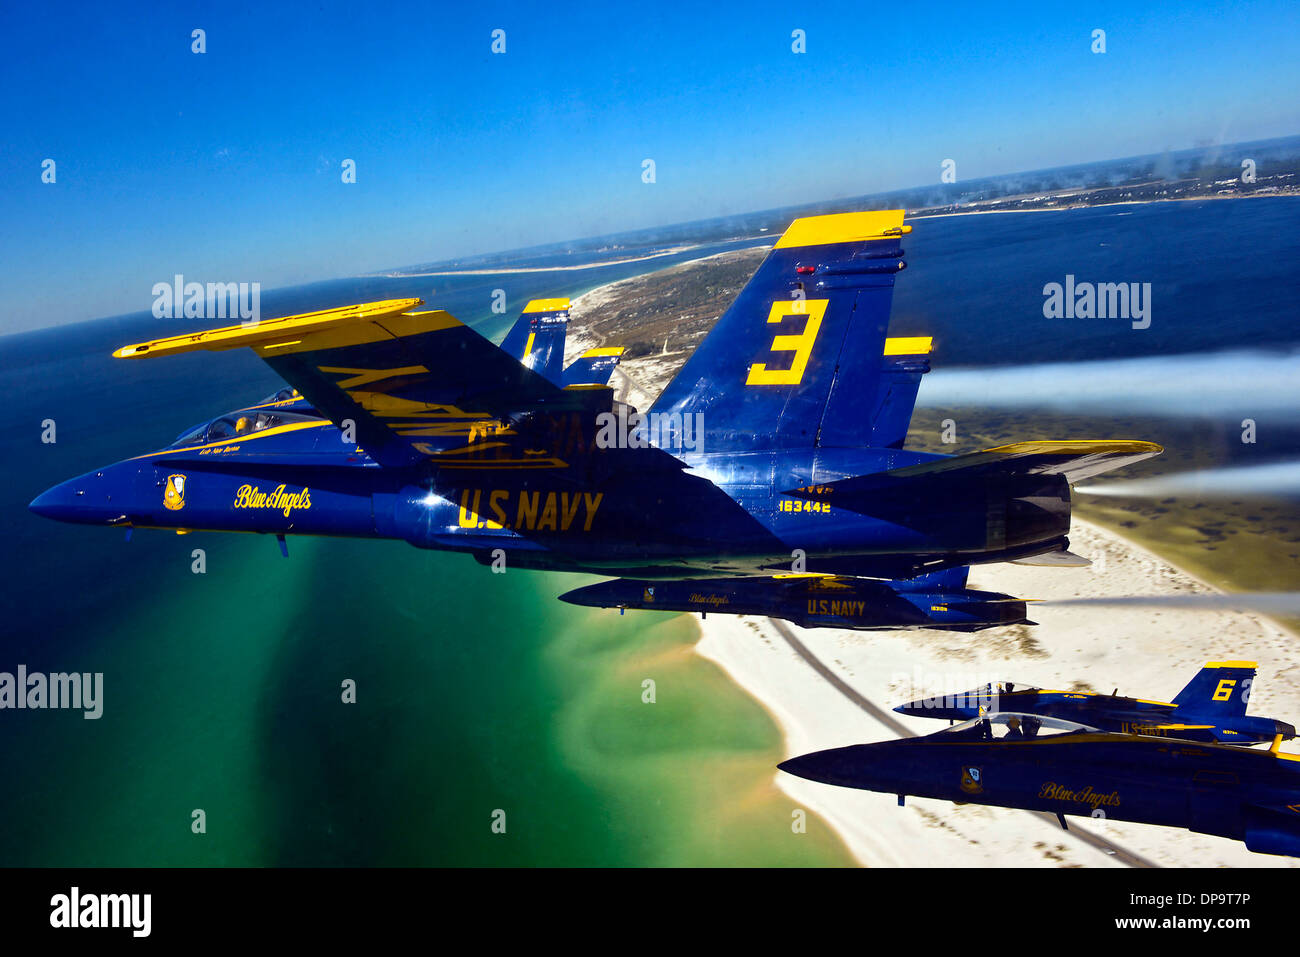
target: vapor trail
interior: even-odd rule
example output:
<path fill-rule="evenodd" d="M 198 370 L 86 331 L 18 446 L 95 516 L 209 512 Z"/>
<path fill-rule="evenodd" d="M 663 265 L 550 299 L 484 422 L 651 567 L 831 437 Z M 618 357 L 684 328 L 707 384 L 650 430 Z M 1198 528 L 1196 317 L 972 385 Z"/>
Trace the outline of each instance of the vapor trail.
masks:
<path fill-rule="evenodd" d="M 1176 417 L 1249 418 L 1300 422 L 1300 352 L 1229 351 L 1224 352 L 1032 365 L 1014 367 L 937 369 L 922 381 L 917 404 L 928 407 L 976 406 L 1009 409 L 1046 409 L 1050 411 L 1117 414 L 1151 414 Z"/>
<path fill-rule="evenodd" d="M 1038 601 L 1035 605 L 1070 606 L 1153 607 L 1200 611 L 1250 611 L 1268 614 L 1300 615 L 1300 592 L 1253 592 L 1255 593 L 1098 597 Z"/>
<path fill-rule="evenodd" d="M 1233 498 L 1243 496 L 1270 496 L 1293 497 L 1300 496 L 1300 461 L 1287 461 L 1255 466 L 1239 466 L 1177 473 L 1145 479 L 1123 480 L 1076 486 L 1075 491 L 1086 494 L 1101 496 L 1152 497 L 1182 495 L 1200 498 Z"/>

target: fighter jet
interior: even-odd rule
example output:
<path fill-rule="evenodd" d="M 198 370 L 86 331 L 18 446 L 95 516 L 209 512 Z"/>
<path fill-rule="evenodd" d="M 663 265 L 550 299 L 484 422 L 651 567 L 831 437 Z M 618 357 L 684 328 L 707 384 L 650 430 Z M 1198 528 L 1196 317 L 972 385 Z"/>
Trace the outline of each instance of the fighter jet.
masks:
<path fill-rule="evenodd" d="M 1250 745 L 1271 741 L 1279 735 L 1288 741 L 1297 735 L 1293 725 L 1273 719 L 1245 715 L 1256 672 L 1256 663 L 1244 661 L 1208 662 L 1171 702 L 1084 691 L 1046 690 L 1012 682 L 991 683 L 978 690 L 914 700 L 893 709 L 910 716 L 963 720 L 998 711 L 1019 712 L 1085 723 L 1103 730 L 1233 744 Z"/>
<path fill-rule="evenodd" d="M 1055 813 L 1064 828 L 1066 814 L 1181 828 L 1242 841 L 1253 852 L 1300 857 L 1300 756 L 1279 752 L 1280 734 L 1267 751 L 1143 735 L 1116 733 L 1053 717 L 1003 712 L 974 719 L 930 735 L 843 747 L 797 756 L 778 765 L 786 773 L 824 784 L 896 794 L 901 805 L 908 795 L 959 802 L 1044 811 Z"/>
<path fill-rule="evenodd" d="M 855 630 L 921 629 L 972 632 L 1008 624 L 1037 624 L 1026 618 L 1026 603 L 1007 594 L 966 589 L 968 568 L 963 566 L 902 581 L 878 581 L 847 576 L 790 573 L 769 578 L 725 578 L 659 582 L 618 579 L 579 588 L 560 596 L 561 600 L 579 605 L 679 612 L 719 613 L 781 617 L 805 628 L 826 627 Z"/>
<path fill-rule="evenodd" d="M 87 473 L 40 494 L 30 509 L 49 518 L 102 526 L 273 534 L 287 555 L 287 535 L 326 535 L 400 539 L 419 547 L 468 553 L 484 564 L 627 576 L 633 580 L 565 597 L 581 603 L 635 605 L 621 598 L 666 580 L 703 579 L 736 595 L 735 608 L 763 606 L 766 614 L 818 623 L 974 626 L 1025 620 L 1023 607 L 1004 596 L 965 589 L 965 567 L 989 562 L 1069 563 L 1070 483 L 1160 453 L 1149 441 L 1025 441 L 958 457 L 906 450 L 904 444 L 921 376 L 928 370 L 933 338 L 887 336 L 894 276 L 904 268 L 902 210 L 797 218 L 645 416 L 617 401 L 607 383 L 619 350 L 595 350 L 561 370 L 567 300 L 531 302 L 499 348 L 441 309 L 421 310 L 419 298 L 376 302 L 167 337 L 119 348 L 113 355 L 129 362 L 248 347 L 283 378 L 289 388 L 264 401 L 198 424 L 166 446 Z M 819 586 L 775 577 L 793 572 L 826 577 Z"/>

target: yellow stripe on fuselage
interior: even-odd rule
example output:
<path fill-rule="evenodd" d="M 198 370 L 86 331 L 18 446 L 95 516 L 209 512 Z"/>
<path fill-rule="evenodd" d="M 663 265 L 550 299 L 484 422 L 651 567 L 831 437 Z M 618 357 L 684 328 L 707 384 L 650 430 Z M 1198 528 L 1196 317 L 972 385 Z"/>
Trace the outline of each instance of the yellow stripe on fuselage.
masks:
<path fill-rule="evenodd" d="M 312 422 L 297 422 L 247 433 L 236 437 L 207 444 L 181 448 L 165 449 L 139 456 L 135 456 L 131 460 L 151 458 L 161 455 L 168 455 L 204 449 L 221 447 L 276 435 L 281 435 L 309 428 L 317 428 L 332 425 L 330 421 L 314 421 Z"/>

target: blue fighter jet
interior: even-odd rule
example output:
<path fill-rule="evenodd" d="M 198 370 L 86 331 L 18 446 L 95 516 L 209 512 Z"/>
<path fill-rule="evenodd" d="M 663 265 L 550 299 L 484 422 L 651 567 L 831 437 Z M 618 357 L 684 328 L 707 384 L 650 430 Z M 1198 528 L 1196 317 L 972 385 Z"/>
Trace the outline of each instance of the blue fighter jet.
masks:
<path fill-rule="evenodd" d="M 1089 692 L 1046 690 L 1012 682 L 991 683 L 980 689 L 913 701 L 893 709 L 910 716 L 964 720 L 999 711 L 1026 713 L 1084 723 L 1104 730 L 1234 744 L 1251 745 L 1274 740 L 1278 736 L 1290 741 L 1296 734 L 1294 726 L 1278 720 L 1245 714 L 1256 673 L 1256 663 L 1243 661 L 1208 662 L 1171 702 Z"/>
<path fill-rule="evenodd" d="M 1279 752 L 1280 735 L 1267 751 L 1171 738 L 1110 732 L 1058 718 L 1003 712 L 980 717 L 930 735 L 825 750 L 792 758 L 778 765 L 785 772 L 819 783 L 896 794 L 901 805 L 907 795 L 969 803 L 1052 812 L 1064 827 L 1066 814 L 1176 827 L 1244 842 L 1252 852 L 1300 857 L 1300 756 Z"/>
<path fill-rule="evenodd" d="M 42 493 L 30 509 L 49 518 L 104 526 L 263 533 L 277 537 L 285 554 L 289 534 L 395 538 L 425 548 L 464 552 L 487 564 L 628 576 L 605 592 L 575 592 L 565 597 L 581 604 L 622 604 L 625 591 L 643 595 L 658 581 L 709 579 L 709 586 L 768 595 L 765 614 L 847 627 L 975 625 L 1025 620 L 1023 607 L 1007 596 L 965 589 L 966 566 L 990 562 L 1069 563 L 1070 484 L 1159 453 L 1160 446 L 1140 441 L 1033 441 L 953 457 L 908 450 L 903 447 L 921 376 L 928 370 L 932 338 L 887 336 L 892 289 L 903 260 L 904 213 L 896 209 L 796 219 L 645 417 L 617 401 L 607 382 L 620 350 L 595 350 L 561 370 L 567 300 L 535 300 L 498 347 L 442 310 L 420 310 L 421 299 L 377 302 L 168 337 L 120 348 L 114 356 L 133 361 L 247 347 L 272 367 L 289 387 L 265 401 L 193 427 L 169 445 L 87 473 Z M 819 575 L 828 583 L 816 594 L 777 575 Z"/>

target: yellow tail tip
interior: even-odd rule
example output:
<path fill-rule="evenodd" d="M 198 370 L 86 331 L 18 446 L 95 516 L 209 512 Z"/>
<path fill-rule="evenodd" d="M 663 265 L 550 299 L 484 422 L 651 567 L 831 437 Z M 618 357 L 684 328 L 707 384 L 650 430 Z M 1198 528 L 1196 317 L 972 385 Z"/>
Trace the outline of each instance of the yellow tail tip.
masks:
<path fill-rule="evenodd" d="M 832 214 L 794 219 L 776 244 L 775 249 L 893 238 L 911 232 L 911 227 L 903 224 L 904 210 L 870 211 Z"/>

